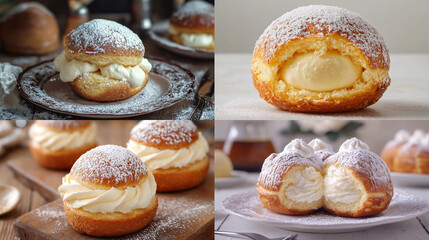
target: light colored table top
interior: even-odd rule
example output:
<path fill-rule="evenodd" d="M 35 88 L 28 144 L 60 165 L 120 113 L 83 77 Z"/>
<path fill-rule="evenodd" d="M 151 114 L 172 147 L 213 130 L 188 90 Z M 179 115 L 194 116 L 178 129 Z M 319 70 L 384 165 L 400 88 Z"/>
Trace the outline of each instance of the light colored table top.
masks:
<path fill-rule="evenodd" d="M 375 104 L 365 109 L 350 112 L 325 114 L 314 114 L 294 113 L 281 110 L 262 100 L 253 85 L 252 79 L 250 71 L 252 54 L 216 54 L 215 61 L 216 70 L 215 75 L 216 80 L 215 89 L 216 98 L 215 117 L 216 120 L 277 120 L 292 119 L 296 120 L 303 119 L 368 119 L 429 119 L 429 55 L 403 55 L 391 54 L 391 66 L 390 70 L 391 84 L 380 100 Z"/>
<path fill-rule="evenodd" d="M 388 239 L 392 240 L 417 239 L 429 239 L 429 213 L 407 221 L 379 226 L 362 231 L 346 233 L 325 234 L 317 233 L 299 233 L 256 223 L 242 219 L 238 217 L 227 214 L 224 210 L 222 204 L 223 200 L 233 194 L 250 190 L 255 190 L 257 179 L 259 173 L 249 173 L 241 184 L 230 188 L 215 189 L 215 230 L 241 232 L 252 232 L 261 234 L 270 237 L 284 237 L 296 233 L 298 234 L 298 240 L 326 239 L 333 240 L 341 240 L 346 239 L 350 240 L 373 239 Z M 418 196 L 429 199 L 429 188 L 395 187 L 397 189 L 401 189 Z M 216 235 L 214 239 L 219 240 L 234 239 L 232 238 Z"/>

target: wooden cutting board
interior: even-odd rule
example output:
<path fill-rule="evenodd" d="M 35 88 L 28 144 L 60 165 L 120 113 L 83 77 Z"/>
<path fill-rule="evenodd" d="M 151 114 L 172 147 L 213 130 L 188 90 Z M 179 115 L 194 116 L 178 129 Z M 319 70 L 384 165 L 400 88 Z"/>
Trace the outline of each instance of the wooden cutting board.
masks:
<path fill-rule="evenodd" d="M 205 180 L 198 186 L 190 190 L 174 193 L 158 194 L 159 206 L 156 217 L 148 226 L 139 232 L 118 239 L 214 239 L 214 172 L 212 155 L 210 153 L 211 161 L 211 167 Z M 41 193 L 46 199 L 52 202 L 22 216 L 16 220 L 15 225 L 16 235 L 22 239 L 94 239 L 75 232 L 67 222 L 57 188 L 61 183 L 61 178 L 69 171 L 57 171 L 44 168 L 40 166 L 33 160 L 28 148 L 23 147 L 10 153 L 8 159 L 8 165 L 18 179 L 25 184 Z M 137 121 L 98 121 L 99 133 L 99 144 L 114 144 L 125 146 L 131 129 Z"/>

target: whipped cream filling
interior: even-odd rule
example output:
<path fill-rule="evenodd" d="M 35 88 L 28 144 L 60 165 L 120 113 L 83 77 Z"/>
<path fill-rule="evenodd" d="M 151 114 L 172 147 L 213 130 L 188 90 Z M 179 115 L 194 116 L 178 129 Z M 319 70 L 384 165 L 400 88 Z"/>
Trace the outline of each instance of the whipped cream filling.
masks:
<path fill-rule="evenodd" d="M 303 157 L 308 158 L 309 158 L 313 157 L 314 153 L 314 150 L 306 143 L 301 139 L 294 139 L 294 140 L 289 143 L 289 144 L 285 146 L 284 151 L 285 152 L 293 152 L 297 153 Z"/>
<path fill-rule="evenodd" d="M 416 144 L 420 144 L 425 136 L 425 132 L 424 131 L 420 129 L 416 129 L 413 133 L 409 139 L 409 143 Z"/>
<path fill-rule="evenodd" d="M 227 154 L 222 151 L 223 150 L 216 149 L 215 152 L 215 157 L 214 161 L 215 165 L 215 178 L 220 178 L 231 177 L 231 173 L 233 170 L 233 165 L 230 159 Z"/>
<path fill-rule="evenodd" d="M 68 173 L 64 178 L 63 176 L 62 183 L 58 189 L 63 200 L 69 202 L 72 208 L 78 209 L 81 208 L 86 211 L 94 213 L 108 213 L 115 212 L 128 213 L 135 209 L 140 209 L 145 208 L 148 206 L 155 195 L 156 191 L 156 183 L 152 173 L 148 173 L 146 180 L 136 187 L 128 187 L 122 190 L 113 187 L 107 190 L 91 189 L 84 186 L 72 179 Z"/>
<path fill-rule="evenodd" d="M 305 53 L 297 55 L 290 59 L 282 68 L 280 72 L 281 79 L 290 85 L 299 89 L 305 89 L 315 91 L 330 91 L 343 88 L 351 87 L 356 80 L 362 75 L 362 67 L 353 63 L 350 57 L 344 56 L 334 51 L 328 51 L 322 54 L 310 53 Z"/>
<path fill-rule="evenodd" d="M 144 145 L 134 141 L 130 140 L 127 144 L 127 148 L 136 154 L 145 164 L 149 169 L 166 169 L 174 167 L 180 168 L 186 166 L 204 158 L 208 152 L 209 148 L 208 143 L 200 131 L 199 136 L 197 140 L 188 147 L 176 150 L 170 149 L 160 149 Z"/>
<path fill-rule="evenodd" d="M 358 188 L 353 180 L 351 176 L 348 175 L 347 170 L 343 168 L 339 168 L 335 166 L 330 166 L 327 171 L 327 173 L 324 179 L 324 195 L 326 200 L 336 203 L 336 202 L 348 204 L 353 203 L 361 199 L 362 193 Z"/>
<path fill-rule="evenodd" d="M 353 151 L 360 150 L 369 151 L 369 147 L 367 144 L 360 140 L 354 137 L 345 141 L 340 147 L 339 150 L 341 152 Z"/>
<path fill-rule="evenodd" d="M 66 82 L 72 82 L 79 76 L 86 73 L 90 73 L 95 72 L 100 70 L 102 76 L 118 80 L 123 80 L 128 82 L 134 87 L 138 87 L 142 85 L 146 77 L 146 74 L 150 71 L 152 67 L 148 60 L 144 58 L 138 65 L 131 67 L 126 67 L 115 63 L 105 66 L 98 66 L 87 62 L 79 61 L 74 59 L 69 62 L 65 57 L 65 52 L 63 51 L 54 61 L 54 65 L 56 70 L 60 72 L 60 77 L 61 81 Z"/>
<path fill-rule="evenodd" d="M 311 141 L 310 141 L 308 145 L 315 151 L 328 151 L 332 152 L 333 150 L 332 146 L 330 145 L 318 138 L 316 138 Z"/>
<path fill-rule="evenodd" d="M 402 129 L 397 132 L 396 133 L 394 139 L 394 140 L 400 142 L 405 142 L 409 140 L 410 138 L 410 133 L 406 130 L 405 130 Z"/>
<path fill-rule="evenodd" d="M 208 47 L 212 45 L 214 41 L 214 37 L 212 34 L 200 33 L 189 33 L 183 32 L 181 33 L 174 28 L 174 27 L 170 25 L 167 31 L 169 34 L 174 35 L 178 35 L 179 33 L 179 36 L 183 45 L 191 47 Z"/>
<path fill-rule="evenodd" d="M 55 131 L 47 127 L 41 126 L 43 125 L 34 124 L 30 127 L 29 132 L 30 139 L 35 142 L 42 147 L 48 149 L 52 151 L 65 150 L 71 150 L 80 148 L 87 145 L 96 143 L 97 131 L 97 125 L 93 121 L 88 127 L 77 130 L 71 131 Z"/>
<path fill-rule="evenodd" d="M 296 202 L 308 202 L 308 203 L 320 200 L 324 196 L 323 185 L 323 178 L 321 174 L 313 167 L 306 167 L 305 169 L 296 173 L 290 185 L 286 188 L 285 193 L 286 197 Z"/>

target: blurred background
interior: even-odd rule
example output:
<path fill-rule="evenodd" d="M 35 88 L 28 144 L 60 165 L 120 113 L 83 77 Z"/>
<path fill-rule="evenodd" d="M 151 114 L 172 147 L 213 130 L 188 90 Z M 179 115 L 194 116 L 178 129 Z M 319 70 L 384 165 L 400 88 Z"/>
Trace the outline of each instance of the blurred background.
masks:
<path fill-rule="evenodd" d="M 300 6 L 319 4 L 328 5 L 334 5 L 342 7 L 358 13 L 367 21 L 375 27 L 383 37 L 391 53 L 405 53 L 409 54 L 416 53 L 429 53 L 429 31 L 427 25 L 429 21 L 429 1 L 425 0 L 411 0 L 407 1 L 399 0 L 367 0 L 353 1 L 331 0 L 266 0 L 262 1 L 258 0 L 216 0 L 216 32 L 221 33 L 216 35 L 216 53 L 246 53 L 253 52 L 254 44 L 267 26 L 274 20 L 282 15 L 286 12 Z"/>
<path fill-rule="evenodd" d="M 228 154 L 234 164 L 234 169 L 252 171 L 259 171 L 265 158 L 270 154 L 274 152 L 281 152 L 286 145 L 292 140 L 296 138 L 300 138 L 307 142 L 315 138 L 319 138 L 333 146 L 335 153 L 342 143 L 349 138 L 356 137 L 368 144 L 371 150 L 379 155 L 383 147 L 388 141 L 393 139 L 396 132 L 402 129 L 407 130 L 412 133 L 415 129 L 420 129 L 426 132 L 429 132 L 429 126 L 428 121 L 410 121 L 388 120 L 364 120 L 360 121 L 340 120 L 310 120 L 288 121 L 227 121 L 217 120 L 215 127 L 215 136 L 216 148 L 221 149 Z"/>

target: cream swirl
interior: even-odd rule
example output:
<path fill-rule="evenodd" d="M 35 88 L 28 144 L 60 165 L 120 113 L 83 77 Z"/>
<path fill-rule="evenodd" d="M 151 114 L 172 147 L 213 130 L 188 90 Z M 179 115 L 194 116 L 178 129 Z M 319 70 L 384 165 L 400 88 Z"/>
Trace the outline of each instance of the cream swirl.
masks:
<path fill-rule="evenodd" d="M 405 142 L 409 140 L 410 138 L 410 133 L 406 130 L 401 129 L 401 130 L 398 131 L 395 135 L 394 140 L 400 142 Z"/>
<path fill-rule="evenodd" d="M 130 140 L 127 144 L 127 148 L 139 156 L 149 169 L 165 169 L 175 167 L 183 167 L 202 159 L 205 157 L 209 149 L 208 143 L 207 142 L 203 135 L 199 132 L 198 140 L 193 143 L 188 147 L 176 150 L 170 149 L 159 149 L 154 147 L 146 146 L 137 142 Z"/>
<path fill-rule="evenodd" d="M 65 150 L 71 150 L 80 148 L 87 145 L 96 143 L 97 127 L 95 123 L 91 122 L 90 126 L 74 131 L 56 131 L 38 124 L 33 124 L 30 128 L 29 133 L 30 139 L 40 145 L 41 147 L 46 148 L 52 151 Z"/>
<path fill-rule="evenodd" d="M 339 168 L 335 166 L 330 166 L 327 171 L 327 173 L 324 179 L 324 190 L 325 188 L 324 195 L 326 200 L 333 202 L 337 202 L 349 204 L 349 203 L 353 203 L 359 200 L 362 195 L 361 191 L 357 187 L 351 176 L 348 175 L 347 170 L 343 168 Z"/>
<path fill-rule="evenodd" d="M 307 144 L 301 139 L 294 139 L 294 140 L 289 143 L 289 144 L 285 146 L 284 151 L 285 152 L 294 152 L 300 154 L 302 157 L 309 158 L 313 157 L 314 153 L 314 150 Z"/>
<path fill-rule="evenodd" d="M 135 209 L 141 209 L 145 208 L 149 205 L 156 193 L 156 183 L 152 173 L 148 173 L 146 180 L 136 187 L 128 187 L 122 190 L 114 187 L 107 190 L 97 189 L 90 189 L 80 184 L 71 178 L 69 173 L 64 178 L 63 176 L 62 183 L 58 189 L 63 200 L 69 202 L 72 208 L 78 209 L 81 208 L 86 211 L 94 213 L 108 213 L 115 212 L 128 213 Z"/>
<path fill-rule="evenodd" d="M 316 138 L 311 141 L 310 141 L 308 145 L 315 151 L 328 151 L 332 152 L 333 150 L 332 146 L 328 144 L 322 140 L 318 138 Z"/>
<path fill-rule="evenodd" d="M 307 202 L 309 203 L 320 200 L 323 196 L 324 192 L 323 191 L 323 178 L 321 174 L 313 167 L 306 167 L 305 169 L 296 173 L 290 185 L 286 188 L 285 193 L 286 197 L 296 202 Z"/>
<path fill-rule="evenodd" d="M 342 152 L 353 151 L 358 150 L 362 150 L 369 151 L 369 147 L 367 144 L 360 140 L 354 137 L 345 141 L 340 147 L 339 151 Z"/>

